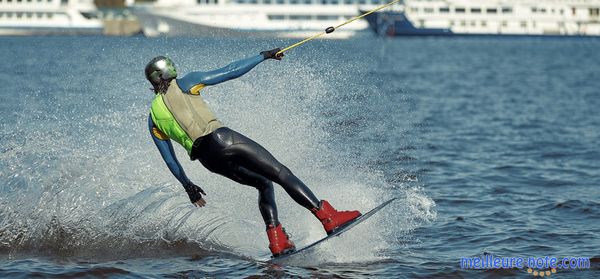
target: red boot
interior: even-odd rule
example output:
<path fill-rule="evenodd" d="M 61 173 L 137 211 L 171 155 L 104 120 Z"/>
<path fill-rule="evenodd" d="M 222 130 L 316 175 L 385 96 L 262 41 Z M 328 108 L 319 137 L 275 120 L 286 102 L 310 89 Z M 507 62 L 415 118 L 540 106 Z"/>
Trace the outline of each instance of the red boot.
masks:
<path fill-rule="evenodd" d="M 322 200 L 320 204 L 320 208 L 316 208 L 311 210 L 316 217 L 320 220 L 324 227 L 328 235 L 334 233 L 336 229 L 340 228 L 347 223 L 355 219 L 362 214 L 358 211 L 338 211 L 333 208 L 326 200 Z"/>
<path fill-rule="evenodd" d="M 285 232 L 281 224 L 277 225 L 278 226 L 269 225 L 267 229 L 267 233 L 270 244 L 269 247 L 274 257 L 275 257 L 295 251 L 295 246 L 293 242 L 289 239 L 289 235 L 285 233 Z"/>

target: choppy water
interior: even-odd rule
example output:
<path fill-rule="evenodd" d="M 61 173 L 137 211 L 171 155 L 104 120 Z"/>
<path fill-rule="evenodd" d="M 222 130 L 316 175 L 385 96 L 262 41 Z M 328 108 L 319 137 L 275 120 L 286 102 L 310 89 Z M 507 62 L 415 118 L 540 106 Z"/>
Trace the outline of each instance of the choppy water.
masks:
<path fill-rule="evenodd" d="M 267 240 L 256 204 L 256 191 L 209 173 L 178 149 L 179 158 L 190 177 L 208 192 L 208 207 L 195 209 L 160 158 L 148 135 L 146 120 L 152 96 L 141 70 L 152 56 L 167 54 L 177 62 L 181 73 L 215 68 L 265 49 L 286 45 L 293 41 L 226 38 L 183 38 L 161 39 L 84 37 L 80 38 L 0 38 L 0 110 L 2 114 L 0 146 L 0 277 L 62 276 L 139 277 L 245 277 L 253 275 L 319 277 L 533 277 L 523 269 L 470 271 L 460 269 L 459 258 L 491 254 L 499 256 L 574 256 L 591 258 L 591 270 L 558 272 L 554 277 L 591 278 L 600 276 L 600 148 L 600 88 L 600 39 L 480 38 L 405 38 L 393 40 L 368 36 L 351 40 L 312 42 L 289 53 L 282 62 L 267 61 L 242 78 L 206 90 L 209 103 L 224 123 L 260 142 L 304 180 L 320 198 L 329 199 L 336 207 L 367 210 L 390 197 L 401 198 L 368 222 L 306 254 L 278 267 L 259 261 L 267 252 Z M 276 190 L 281 220 L 299 246 L 325 235 L 316 220 L 280 190 Z"/>

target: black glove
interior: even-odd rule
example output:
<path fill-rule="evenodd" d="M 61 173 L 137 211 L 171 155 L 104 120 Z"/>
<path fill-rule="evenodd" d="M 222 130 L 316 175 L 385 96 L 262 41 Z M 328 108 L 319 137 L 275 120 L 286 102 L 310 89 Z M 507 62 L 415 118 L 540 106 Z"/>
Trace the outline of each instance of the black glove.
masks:
<path fill-rule="evenodd" d="M 190 182 L 185 188 L 188 195 L 192 204 L 196 202 L 202 198 L 202 194 L 206 195 L 206 193 L 198 186 Z"/>
<path fill-rule="evenodd" d="M 261 56 L 262 54 L 265 59 L 272 59 L 281 60 L 284 55 L 282 53 L 278 55 L 277 54 L 277 53 L 282 50 L 280 48 L 276 48 L 274 49 L 260 52 Z"/>

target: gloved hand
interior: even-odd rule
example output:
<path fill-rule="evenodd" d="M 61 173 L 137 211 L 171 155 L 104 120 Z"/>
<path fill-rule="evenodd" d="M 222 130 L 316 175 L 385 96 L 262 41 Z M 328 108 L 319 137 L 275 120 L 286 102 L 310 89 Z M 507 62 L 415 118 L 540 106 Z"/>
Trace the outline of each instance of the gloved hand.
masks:
<path fill-rule="evenodd" d="M 284 55 L 282 53 L 278 55 L 277 54 L 277 53 L 282 50 L 280 48 L 276 48 L 274 49 L 260 52 L 261 56 L 262 54 L 265 59 L 272 59 L 281 60 Z"/>
<path fill-rule="evenodd" d="M 186 186 L 185 188 L 191 201 L 195 206 L 202 207 L 206 205 L 206 201 L 202 198 L 202 194 L 206 195 L 206 194 L 200 187 L 196 185 L 191 182 L 189 182 Z"/>

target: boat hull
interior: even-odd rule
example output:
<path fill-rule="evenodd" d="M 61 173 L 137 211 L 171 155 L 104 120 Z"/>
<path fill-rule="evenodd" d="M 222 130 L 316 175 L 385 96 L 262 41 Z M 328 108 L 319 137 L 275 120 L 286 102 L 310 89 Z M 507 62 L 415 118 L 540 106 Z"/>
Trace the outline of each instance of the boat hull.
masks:
<path fill-rule="evenodd" d="M 378 12 L 370 14 L 365 17 L 371 30 L 380 35 L 395 36 L 443 36 L 456 35 L 450 29 L 434 28 L 418 28 L 408 19 L 404 13 L 400 12 Z M 367 11 L 361 11 L 361 13 L 365 13 Z"/>
<path fill-rule="evenodd" d="M 71 28 L 51 27 L 24 27 L 4 26 L 0 26 L 0 36 L 22 36 L 45 35 L 55 35 L 59 36 L 64 35 L 99 35 L 103 34 L 103 27 L 80 28 L 76 28 L 70 27 Z"/>

